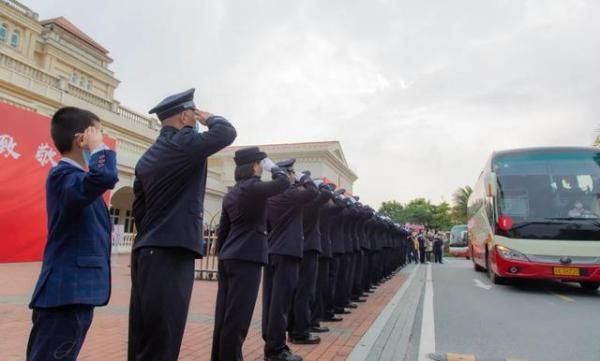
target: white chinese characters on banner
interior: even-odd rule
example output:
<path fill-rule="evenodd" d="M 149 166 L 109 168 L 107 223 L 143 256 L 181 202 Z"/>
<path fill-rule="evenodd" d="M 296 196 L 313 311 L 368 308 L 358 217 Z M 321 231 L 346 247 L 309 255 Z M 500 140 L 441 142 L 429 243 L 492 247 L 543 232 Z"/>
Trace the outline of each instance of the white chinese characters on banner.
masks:
<path fill-rule="evenodd" d="M 57 162 L 53 159 L 56 155 L 56 153 L 47 143 L 43 143 L 38 146 L 38 148 L 35 157 L 38 162 L 43 166 L 44 166 L 49 163 L 50 163 L 53 167 L 57 165 Z"/>
<path fill-rule="evenodd" d="M 15 148 L 17 144 L 12 136 L 5 134 L 0 134 L 0 155 L 4 155 L 5 159 L 6 158 L 10 156 L 14 159 L 18 159 L 21 155 L 17 152 L 16 153 Z"/>

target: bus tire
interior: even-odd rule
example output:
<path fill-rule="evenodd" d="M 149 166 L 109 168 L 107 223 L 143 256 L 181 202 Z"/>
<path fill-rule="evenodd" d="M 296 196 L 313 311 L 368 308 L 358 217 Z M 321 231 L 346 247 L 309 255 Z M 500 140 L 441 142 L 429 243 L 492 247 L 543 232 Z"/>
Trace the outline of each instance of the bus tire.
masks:
<path fill-rule="evenodd" d="M 585 290 L 588 291 L 595 291 L 600 287 L 600 283 L 598 282 L 580 282 L 581 287 Z"/>
<path fill-rule="evenodd" d="M 489 252 L 486 251 L 486 267 L 489 279 L 493 284 L 498 285 L 504 284 L 505 280 L 504 278 L 499 276 L 495 274 L 491 267 L 491 263 L 490 259 Z"/>
<path fill-rule="evenodd" d="M 477 264 L 475 260 L 473 247 L 471 245 L 471 257 L 473 265 L 473 268 L 475 272 L 484 272 L 485 270 L 485 269 Z"/>

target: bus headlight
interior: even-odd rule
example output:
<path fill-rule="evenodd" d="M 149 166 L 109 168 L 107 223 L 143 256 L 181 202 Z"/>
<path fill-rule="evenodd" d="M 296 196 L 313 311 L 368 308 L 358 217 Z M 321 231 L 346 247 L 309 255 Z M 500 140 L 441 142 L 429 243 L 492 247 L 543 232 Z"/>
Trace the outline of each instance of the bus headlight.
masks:
<path fill-rule="evenodd" d="M 513 250 L 501 245 L 497 245 L 496 248 L 500 256 L 505 259 L 514 260 L 525 261 L 529 261 L 529 259 L 523 253 Z"/>

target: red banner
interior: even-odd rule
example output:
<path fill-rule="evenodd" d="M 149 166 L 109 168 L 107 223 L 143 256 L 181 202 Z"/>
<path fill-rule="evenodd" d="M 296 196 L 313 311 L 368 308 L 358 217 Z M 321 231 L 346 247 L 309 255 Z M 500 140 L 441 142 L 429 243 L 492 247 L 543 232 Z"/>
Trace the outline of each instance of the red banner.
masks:
<path fill-rule="evenodd" d="M 47 233 L 47 220 L 45 194 L 45 183 L 49 171 L 62 157 L 54 147 L 50 134 L 50 118 L 0 102 L 0 262 L 41 261 Z M 105 139 L 108 146 L 114 149 L 116 143 L 113 138 Z M 108 193 L 105 198 L 108 204 Z"/>

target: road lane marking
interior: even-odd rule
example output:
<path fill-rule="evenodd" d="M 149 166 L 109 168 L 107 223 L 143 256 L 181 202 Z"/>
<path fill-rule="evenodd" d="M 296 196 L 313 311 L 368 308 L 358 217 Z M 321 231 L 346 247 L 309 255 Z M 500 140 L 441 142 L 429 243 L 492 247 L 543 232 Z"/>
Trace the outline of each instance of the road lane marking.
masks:
<path fill-rule="evenodd" d="M 575 300 L 571 298 L 560 294 L 554 293 L 553 294 L 561 299 L 566 302 L 575 302 Z"/>
<path fill-rule="evenodd" d="M 433 297 L 433 288 L 431 264 L 428 264 L 427 269 L 427 274 L 425 286 L 425 291 L 423 307 L 423 316 L 422 320 L 420 341 L 418 357 L 419 361 L 430 361 L 429 354 L 431 352 L 435 352 L 435 331 Z"/>
<path fill-rule="evenodd" d="M 430 360 L 437 361 L 489 361 L 493 360 L 498 361 L 526 361 L 525 359 L 515 358 L 491 358 L 493 359 L 485 358 L 478 358 L 477 356 L 470 354 L 443 353 L 430 353 L 428 356 Z"/>
<path fill-rule="evenodd" d="M 361 361 L 366 359 L 375 343 L 392 315 L 395 309 L 414 279 L 419 269 L 418 263 L 410 272 L 409 276 L 401 287 L 381 312 L 368 330 L 363 336 L 348 357 L 347 360 L 352 361 Z"/>
<path fill-rule="evenodd" d="M 446 356 L 446 361 L 476 361 L 476 360 L 475 356 L 471 355 L 457 354 L 451 353 L 447 353 Z"/>
<path fill-rule="evenodd" d="M 492 285 L 484 283 L 484 282 L 478 279 L 473 279 L 475 286 L 486 290 L 490 290 L 492 287 Z"/>

